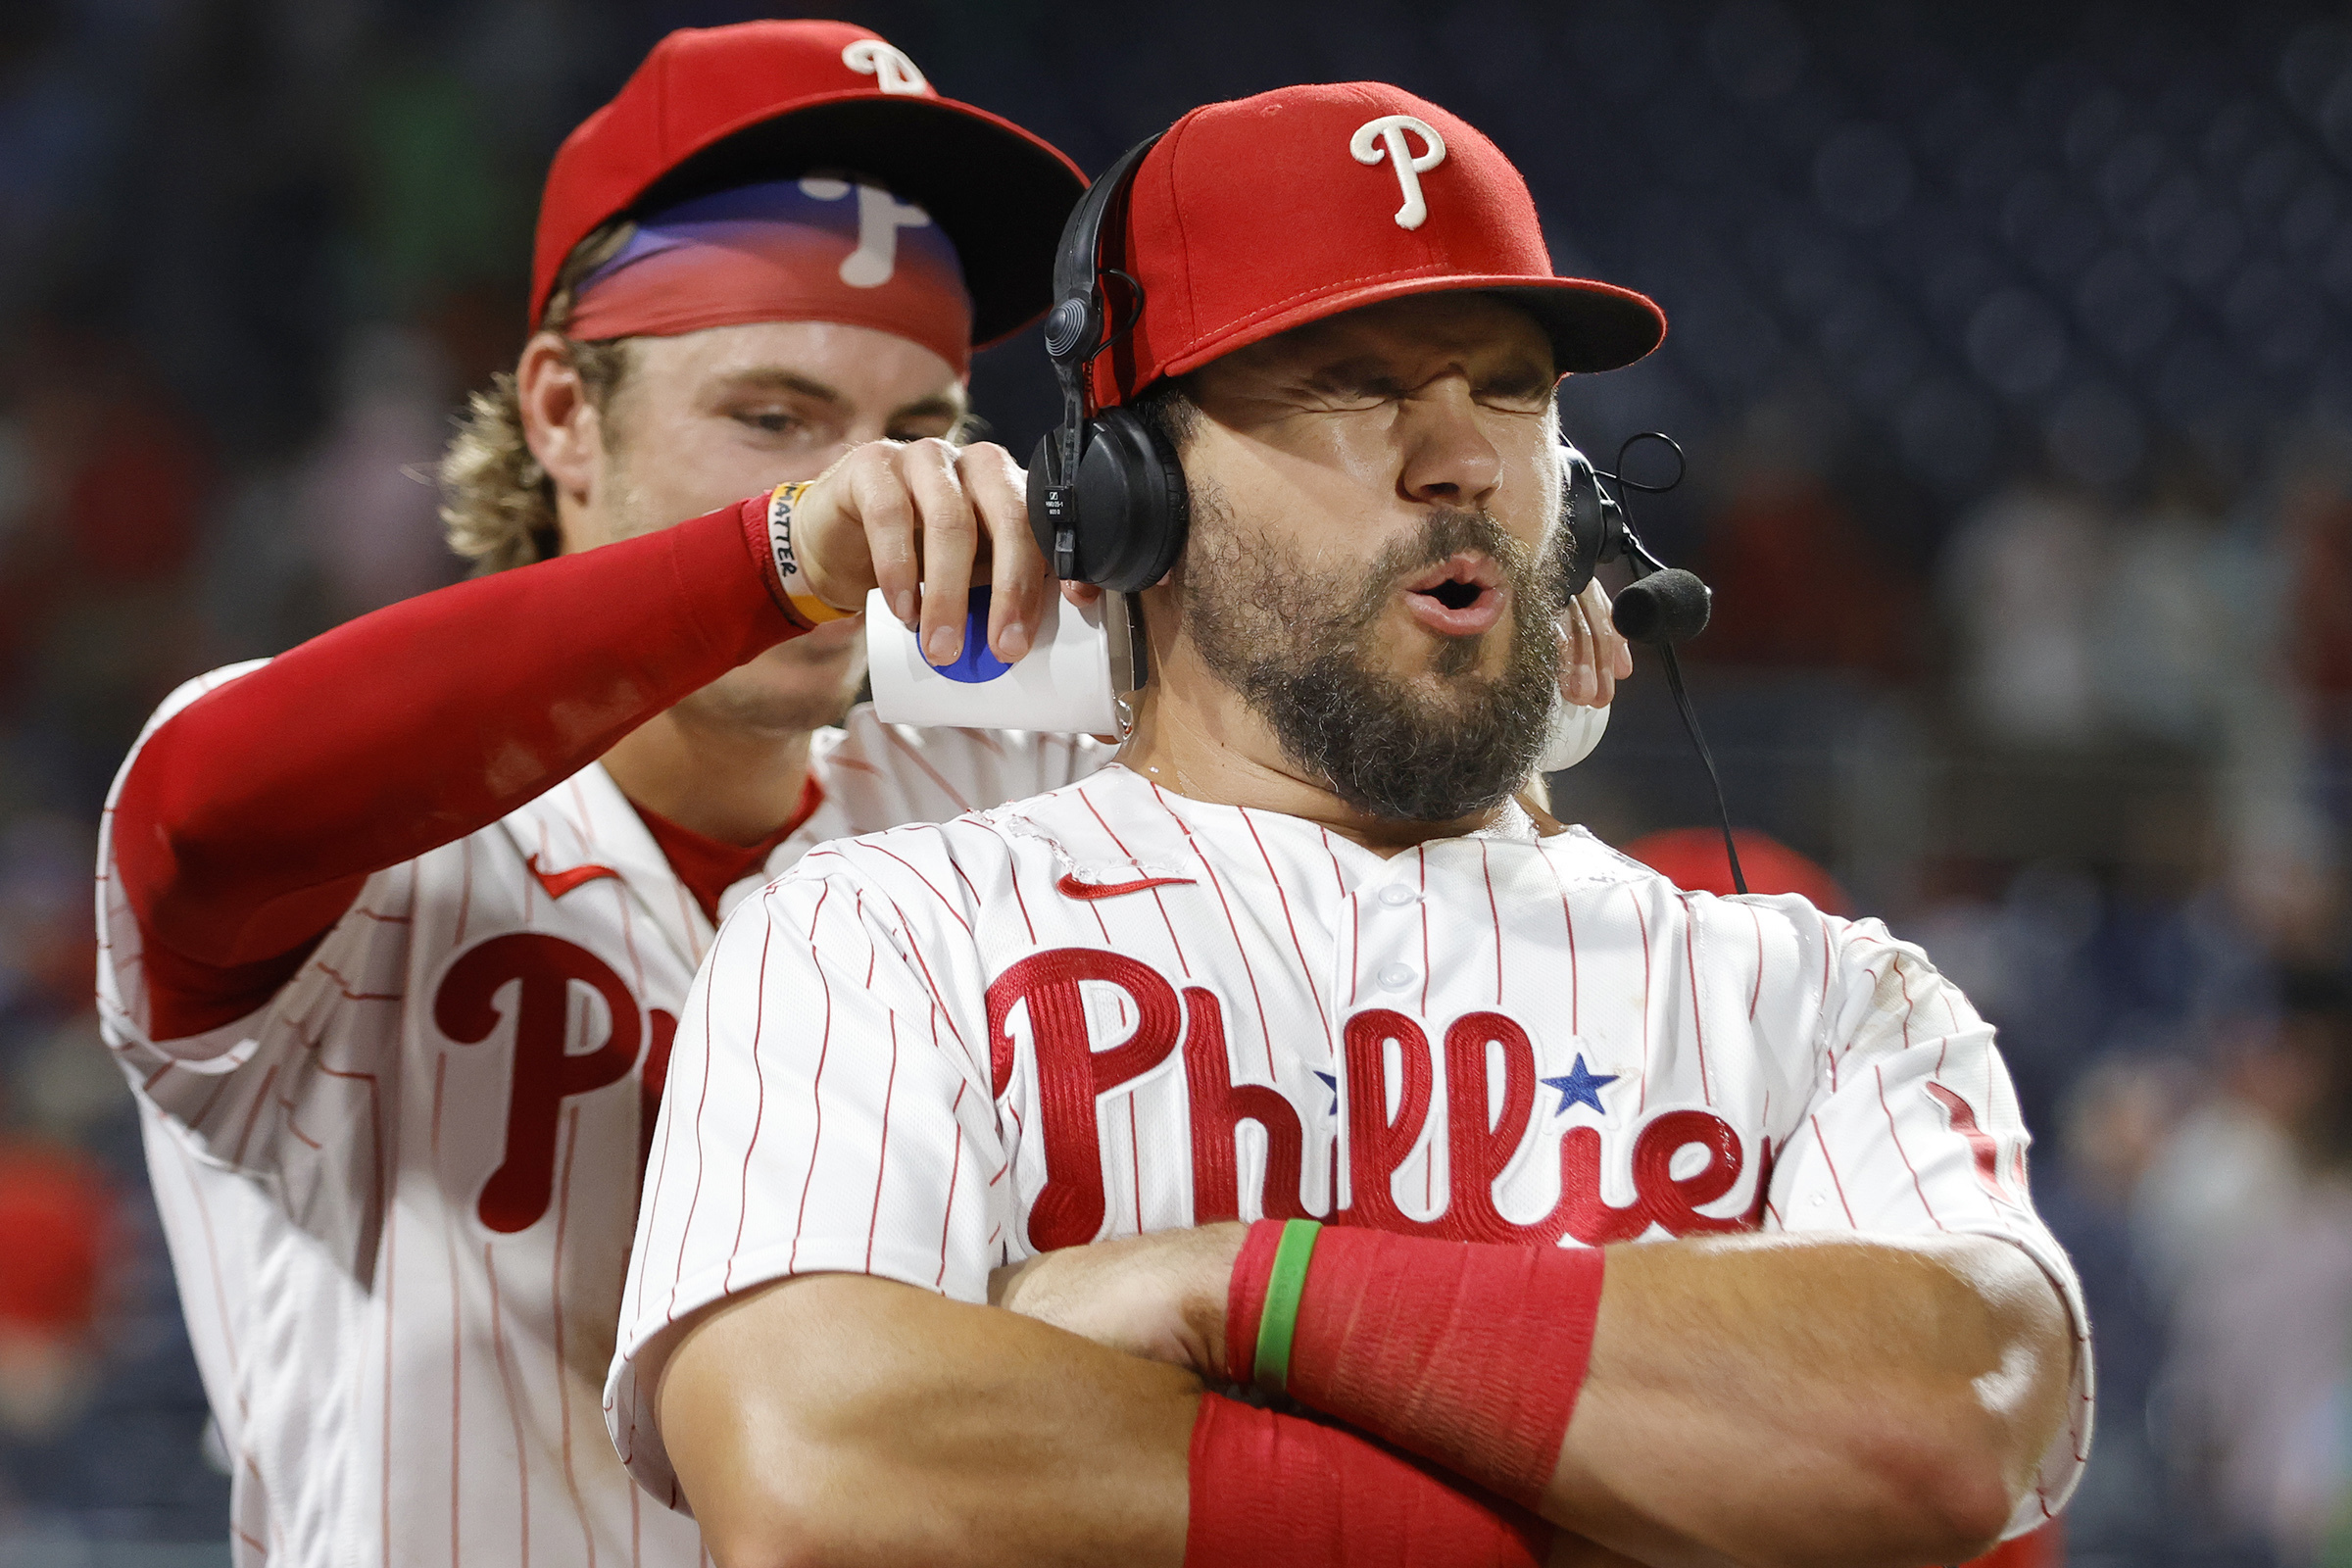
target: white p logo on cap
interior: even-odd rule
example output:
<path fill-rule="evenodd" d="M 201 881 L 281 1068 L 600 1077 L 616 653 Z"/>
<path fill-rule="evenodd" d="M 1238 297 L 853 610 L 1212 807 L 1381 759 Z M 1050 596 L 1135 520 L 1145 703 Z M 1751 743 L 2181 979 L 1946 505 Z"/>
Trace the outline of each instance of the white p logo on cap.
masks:
<path fill-rule="evenodd" d="M 1438 130 L 1416 117 L 1405 115 L 1386 115 L 1368 122 L 1355 130 L 1348 145 L 1355 160 L 1368 166 L 1378 164 L 1385 154 L 1397 177 L 1403 201 L 1394 217 L 1398 226 L 1407 230 L 1418 228 L 1429 215 L 1418 175 L 1442 165 L 1447 153 Z M 1422 137 L 1425 151 L 1413 156 L 1406 135 L 1409 130 Z"/>
<path fill-rule="evenodd" d="M 930 91 L 927 79 L 906 54 L 877 37 L 855 40 L 844 48 L 842 58 L 845 66 L 857 73 L 876 76 L 878 89 L 886 94 L 924 95 Z"/>

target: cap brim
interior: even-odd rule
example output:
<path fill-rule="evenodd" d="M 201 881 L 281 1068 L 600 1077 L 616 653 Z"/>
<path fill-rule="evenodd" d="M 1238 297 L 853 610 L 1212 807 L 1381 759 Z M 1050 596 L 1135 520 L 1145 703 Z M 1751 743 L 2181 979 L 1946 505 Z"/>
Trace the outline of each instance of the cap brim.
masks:
<path fill-rule="evenodd" d="M 1062 225 L 1087 184 L 1079 171 L 1049 144 L 998 116 L 952 100 L 862 91 L 801 105 L 722 130 L 641 193 L 630 209 L 650 210 L 728 186 L 819 172 L 863 177 L 923 208 L 956 246 L 974 306 L 973 338 L 977 347 L 1007 338 L 1040 317 L 1052 303 L 1051 272 Z"/>
<path fill-rule="evenodd" d="M 1500 297 L 1533 315 L 1551 339 L 1557 369 L 1564 373 L 1609 370 L 1631 365 L 1654 350 L 1665 336 L 1666 318 L 1654 302 L 1636 291 L 1593 280 L 1567 278 L 1532 279 L 1524 275 L 1444 274 L 1392 279 L 1319 294 L 1196 346 L 1167 364 L 1162 374 L 1181 374 L 1233 351 L 1303 324 L 1387 300 L 1443 292 L 1477 292 Z"/>
<path fill-rule="evenodd" d="M 1530 284 L 1524 280 L 1467 285 L 1504 298 L 1535 316 L 1552 338 L 1556 368 L 1563 372 L 1593 372 L 1624 368 L 1649 355 L 1663 340 L 1667 324 L 1662 310 L 1651 300 L 1639 292 L 1592 280 L 1563 278 Z"/>

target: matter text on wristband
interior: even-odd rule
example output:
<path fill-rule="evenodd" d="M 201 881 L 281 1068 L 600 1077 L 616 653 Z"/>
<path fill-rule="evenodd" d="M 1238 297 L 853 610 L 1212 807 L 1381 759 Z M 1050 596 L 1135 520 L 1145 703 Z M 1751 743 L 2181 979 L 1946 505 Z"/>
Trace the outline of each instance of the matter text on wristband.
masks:
<path fill-rule="evenodd" d="M 766 520 L 770 555 L 790 612 L 811 626 L 848 617 L 858 612 L 836 608 L 819 598 L 809 584 L 796 553 L 793 535 L 794 511 L 810 482 L 779 484 L 771 493 L 767 504 Z"/>

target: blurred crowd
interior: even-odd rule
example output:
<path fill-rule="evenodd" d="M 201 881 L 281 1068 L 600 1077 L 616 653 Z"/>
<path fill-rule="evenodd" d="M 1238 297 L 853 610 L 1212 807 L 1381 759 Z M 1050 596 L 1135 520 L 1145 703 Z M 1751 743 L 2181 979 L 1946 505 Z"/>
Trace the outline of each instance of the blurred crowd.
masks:
<path fill-rule="evenodd" d="M 1801 855 L 1851 906 L 1923 943 L 1994 1019 L 2037 1137 L 2036 1198 L 2082 1269 L 2099 1340 L 2099 1437 L 2069 1525 L 2069 1559 L 2085 1564 L 2352 1564 L 2352 34 L 2333 8 L 2286 3 L 1922 6 L 1902 0 L 1198 4 L 1093 29 L 1078 4 L 845 4 L 956 96 L 1014 115 L 1094 169 L 1190 104 L 1300 79 L 1394 78 L 1480 122 L 1529 171 L 1562 264 L 1649 289 L 1674 321 L 1667 347 L 1637 368 L 1565 388 L 1567 429 L 1607 469 L 1641 429 L 1679 437 L 1690 478 L 1633 512 L 1652 546 L 1714 584 L 1716 623 L 1689 652 L 1690 683 L 1738 820 Z M 0 1563 L 216 1563 L 227 1498 L 144 1183 L 136 1118 L 91 1016 L 90 853 L 107 782 L 145 715 L 176 682 L 452 579 L 427 479 L 457 400 L 517 350 L 535 185 L 557 141 L 666 28 L 760 14 L 745 4 L 448 0 L 11 0 L 0 8 Z M 1614 841 L 1712 821 L 1713 801 L 1653 666 L 1627 687 L 1607 745 L 1557 786 L 1561 808 Z M 1042 356 L 1028 340 L 981 357 L 975 402 L 1016 454 L 1054 416 Z M 1623 453 L 1629 473 L 1671 475 L 1655 445 Z"/>

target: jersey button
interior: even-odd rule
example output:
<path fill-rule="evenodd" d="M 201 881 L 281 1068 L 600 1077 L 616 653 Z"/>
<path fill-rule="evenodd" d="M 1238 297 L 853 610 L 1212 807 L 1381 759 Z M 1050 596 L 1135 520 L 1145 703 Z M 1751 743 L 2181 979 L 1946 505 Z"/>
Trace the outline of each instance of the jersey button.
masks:
<path fill-rule="evenodd" d="M 1419 896 L 1410 888 L 1400 883 L 1391 883 L 1381 888 L 1377 896 L 1379 903 L 1390 907 L 1402 907 L 1416 903 Z"/>
<path fill-rule="evenodd" d="M 1409 988 L 1417 978 L 1414 972 L 1406 963 L 1393 962 L 1380 967 L 1376 975 L 1377 983 L 1386 990 L 1400 991 Z"/>

